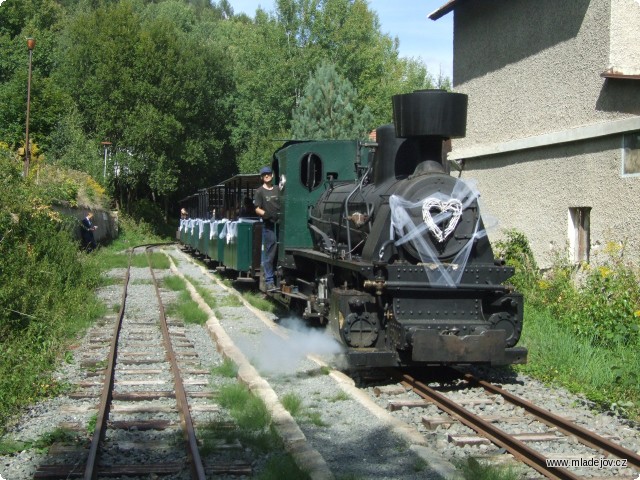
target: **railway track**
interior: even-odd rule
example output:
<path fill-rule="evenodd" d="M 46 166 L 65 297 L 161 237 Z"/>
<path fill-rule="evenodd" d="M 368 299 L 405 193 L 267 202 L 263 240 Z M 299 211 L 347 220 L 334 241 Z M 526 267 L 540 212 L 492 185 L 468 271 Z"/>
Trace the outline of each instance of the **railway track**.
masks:
<path fill-rule="evenodd" d="M 441 427 L 448 428 L 453 422 L 458 422 L 473 430 L 478 435 L 449 435 L 449 441 L 462 446 L 490 442 L 547 478 L 569 480 L 584 478 L 602 479 L 614 477 L 599 475 L 593 471 L 585 476 L 585 468 L 600 468 L 596 472 L 606 473 L 608 468 L 614 467 L 634 473 L 615 475 L 615 478 L 637 479 L 640 472 L 640 457 L 637 453 L 575 423 L 540 407 L 498 386 L 477 378 L 470 374 L 464 374 L 461 381 L 471 388 L 481 388 L 487 393 L 486 398 L 456 398 L 428 385 L 423 381 L 401 371 L 391 371 L 391 375 L 400 387 L 394 393 L 413 392 L 423 400 L 390 400 L 387 408 L 392 411 L 408 408 L 422 408 L 428 405 L 436 405 L 443 415 L 436 416 L 424 416 L 421 421 L 428 431 Z M 571 456 L 565 455 L 563 460 L 533 447 L 540 442 L 568 442 L 579 445 Z M 489 415 L 472 412 L 474 406 L 482 405 L 486 411 L 486 404 L 510 404 L 513 408 L 511 415 Z M 394 392 L 394 388 L 377 388 L 378 395 L 381 391 Z"/>
<path fill-rule="evenodd" d="M 94 431 L 90 444 L 79 452 L 63 451 L 53 462 L 39 466 L 33 478 L 74 478 L 139 477 L 151 475 L 167 475 L 171 478 L 205 479 L 208 473 L 223 473 L 245 475 L 252 473 L 250 465 L 205 465 L 200 455 L 192 411 L 203 413 L 218 410 L 217 406 L 199 401 L 213 397 L 213 393 L 206 391 L 208 371 L 200 368 L 196 349 L 185 336 L 180 324 L 168 322 L 159 285 L 150 258 L 150 252 L 155 246 L 144 247 L 148 262 L 150 282 L 144 280 L 137 284 L 131 282 L 131 251 L 125 276 L 120 309 L 110 331 L 103 329 L 94 336 L 97 355 L 93 363 L 104 367 L 99 377 L 83 383 L 71 397 L 93 399 L 99 395 L 95 387 L 101 387 Z M 148 282 L 153 285 L 155 296 L 146 296 L 144 305 L 130 305 L 127 293 L 132 288 L 149 288 Z M 136 450 L 136 462 L 128 462 L 132 448 Z M 153 441 L 149 441 L 149 432 L 156 433 Z M 106 361 L 101 354 L 108 345 Z"/>

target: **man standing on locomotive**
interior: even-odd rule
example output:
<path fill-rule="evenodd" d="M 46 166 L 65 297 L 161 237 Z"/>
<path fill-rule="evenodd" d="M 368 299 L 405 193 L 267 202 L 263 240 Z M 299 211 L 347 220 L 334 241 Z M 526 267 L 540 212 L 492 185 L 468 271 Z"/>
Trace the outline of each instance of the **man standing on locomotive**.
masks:
<path fill-rule="evenodd" d="M 273 171 L 269 166 L 261 168 L 260 173 L 263 185 L 257 189 L 254 197 L 255 211 L 258 216 L 262 218 L 263 223 L 262 238 L 262 264 L 267 291 L 275 289 L 274 274 L 274 262 L 277 251 L 277 244 L 276 225 L 280 208 L 279 195 L 280 191 L 278 186 L 273 184 Z"/>

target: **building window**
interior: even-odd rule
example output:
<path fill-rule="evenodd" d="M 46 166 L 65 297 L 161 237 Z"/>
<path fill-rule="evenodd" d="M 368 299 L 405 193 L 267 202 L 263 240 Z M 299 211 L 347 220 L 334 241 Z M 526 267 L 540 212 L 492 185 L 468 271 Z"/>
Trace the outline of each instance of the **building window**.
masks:
<path fill-rule="evenodd" d="M 591 207 L 575 207 L 569 209 L 569 230 L 568 228 L 569 239 L 570 257 L 573 262 L 577 263 L 589 261 L 590 247 L 590 213 Z"/>
<path fill-rule="evenodd" d="M 631 132 L 623 135 L 623 150 L 622 154 L 623 170 L 623 176 L 632 175 L 640 175 L 640 132 Z"/>

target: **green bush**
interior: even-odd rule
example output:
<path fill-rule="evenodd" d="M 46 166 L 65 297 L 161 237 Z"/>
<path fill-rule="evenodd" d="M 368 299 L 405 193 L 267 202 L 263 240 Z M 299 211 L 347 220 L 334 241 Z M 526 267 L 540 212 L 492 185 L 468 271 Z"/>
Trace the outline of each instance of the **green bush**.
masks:
<path fill-rule="evenodd" d="M 528 258 L 530 251 L 526 238 L 518 232 L 512 232 L 496 249 L 503 253 L 508 263 L 526 271 L 517 273 L 514 282 L 523 293 L 527 307 L 521 344 L 529 349 L 529 363 L 518 368 L 544 381 L 560 384 L 572 391 L 581 393 L 597 403 L 635 418 L 640 410 L 640 393 L 637 373 L 640 369 L 640 293 L 638 287 L 639 278 L 637 268 L 623 261 L 621 253 L 623 249 L 619 244 L 608 243 L 602 251 L 593 255 L 590 264 L 574 265 L 563 252 L 556 252 L 552 260 L 552 267 L 542 275 L 534 271 L 527 272 L 527 267 L 535 264 Z"/>
<path fill-rule="evenodd" d="M 74 207 L 77 207 L 77 198 L 79 190 L 78 184 L 71 179 L 65 179 L 64 181 L 57 183 L 47 182 L 43 182 L 41 189 L 40 189 L 43 195 L 43 201 L 50 204 L 68 204 Z"/>
<path fill-rule="evenodd" d="M 143 221 L 138 221 L 126 214 L 120 213 L 118 216 L 118 238 L 111 243 L 110 247 L 115 250 L 125 250 L 132 247 L 153 243 L 159 243 L 164 240 L 155 234 L 151 225 Z"/>
<path fill-rule="evenodd" d="M 640 280 L 636 268 L 624 262 L 620 254 L 622 247 L 610 242 L 599 255 L 594 256 L 591 264 L 576 265 L 571 263 L 563 252 L 556 252 L 551 269 L 541 276 L 537 268 L 526 237 L 522 233 L 512 230 L 507 232 L 506 241 L 496 242 L 496 251 L 503 255 L 508 263 L 517 269 L 512 283 L 523 293 L 528 304 L 541 309 L 548 309 L 559 322 L 569 327 L 577 337 L 591 342 L 595 345 L 612 348 L 618 345 L 638 345 L 640 341 L 640 290 L 638 286 Z"/>
<path fill-rule="evenodd" d="M 538 283 L 540 279 L 540 272 L 526 236 L 522 233 L 512 229 L 505 232 L 506 239 L 496 242 L 494 246 L 497 257 L 504 258 L 507 264 L 515 268 L 515 274 L 509 281 L 519 290 L 533 295 L 537 291 Z"/>
<path fill-rule="evenodd" d="M 581 338 L 590 339 L 596 346 L 613 347 L 619 345 L 629 346 L 640 345 L 640 291 L 638 287 L 640 279 L 635 268 L 628 264 L 615 254 L 613 243 L 604 253 L 605 257 L 598 266 L 585 265 L 586 277 L 577 288 L 577 301 L 566 304 L 567 318 L 576 334 Z"/>
<path fill-rule="evenodd" d="M 98 268 L 93 258 L 80 252 L 72 232 L 76 225 L 76 221 L 61 216 L 44 203 L 41 188 L 22 178 L 20 164 L 4 157 L 0 159 L 0 352 L 0 426 L 18 408 L 38 398 L 55 392 L 58 387 L 49 372 L 56 359 L 64 352 L 63 337 L 72 335 L 84 326 L 101 311 L 101 307 L 94 298 L 93 291 L 99 279 Z"/>

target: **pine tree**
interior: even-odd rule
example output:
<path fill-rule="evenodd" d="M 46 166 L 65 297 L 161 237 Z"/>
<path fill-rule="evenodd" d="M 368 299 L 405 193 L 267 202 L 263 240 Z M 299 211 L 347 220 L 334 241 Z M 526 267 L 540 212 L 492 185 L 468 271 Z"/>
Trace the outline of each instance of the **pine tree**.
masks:
<path fill-rule="evenodd" d="M 355 106 L 357 92 L 349 80 L 345 79 L 338 74 L 335 65 L 324 61 L 309 79 L 305 87 L 303 96 L 294 110 L 292 118 L 292 136 L 297 139 L 356 139 L 365 138 L 367 134 L 372 128 L 373 117 L 367 106 L 359 112 Z"/>

